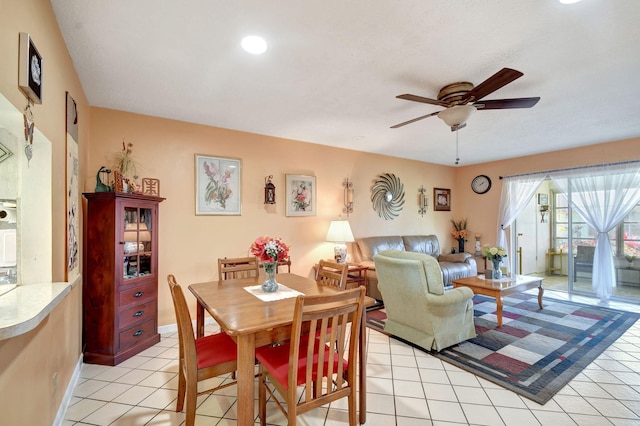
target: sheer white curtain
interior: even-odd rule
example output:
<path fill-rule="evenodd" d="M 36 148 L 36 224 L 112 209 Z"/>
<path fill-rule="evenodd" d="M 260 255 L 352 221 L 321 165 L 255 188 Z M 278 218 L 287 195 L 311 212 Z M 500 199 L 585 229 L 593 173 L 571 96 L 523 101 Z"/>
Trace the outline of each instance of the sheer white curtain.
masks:
<path fill-rule="evenodd" d="M 530 174 L 530 175 L 507 177 L 503 179 L 496 239 L 496 245 L 504 247 L 510 254 L 506 237 L 506 230 L 515 220 L 529 202 L 542 182 L 546 178 L 546 174 Z M 514 262 L 510 261 L 505 265 L 511 271 L 510 265 Z"/>
<path fill-rule="evenodd" d="M 548 173 L 558 189 L 566 195 L 571 190 L 570 202 L 572 207 L 588 225 L 597 230 L 598 234 L 596 241 L 592 278 L 592 287 L 597 296 L 604 302 L 610 298 L 615 280 L 615 272 L 610 244 L 607 233 L 622 221 L 627 214 L 640 202 L 640 162 L 607 165 Z"/>

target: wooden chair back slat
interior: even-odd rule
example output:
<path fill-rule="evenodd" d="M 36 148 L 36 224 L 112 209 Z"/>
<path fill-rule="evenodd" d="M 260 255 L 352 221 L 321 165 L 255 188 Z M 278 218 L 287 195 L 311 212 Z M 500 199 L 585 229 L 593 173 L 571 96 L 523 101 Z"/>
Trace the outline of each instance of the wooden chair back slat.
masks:
<path fill-rule="evenodd" d="M 342 264 L 335 262 L 324 260 L 319 260 L 318 267 L 316 274 L 316 282 L 319 284 L 335 287 L 345 291 L 346 286 L 348 271 L 348 264 Z"/>
<path fill-rule="evenodd" d="M 257 257 L 251 256 L 252 257 L 230 258 L 218 258 L 218 277 L 219 281 L 235 279 L 257 278 L 259 274 L 259 266 Z"/>

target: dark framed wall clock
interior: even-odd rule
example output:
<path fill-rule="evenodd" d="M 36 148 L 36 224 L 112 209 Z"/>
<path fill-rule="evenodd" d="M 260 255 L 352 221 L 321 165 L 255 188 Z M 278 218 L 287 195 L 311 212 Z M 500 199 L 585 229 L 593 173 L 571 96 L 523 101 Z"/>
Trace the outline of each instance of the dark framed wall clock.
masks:
<path fill-rule="evenodd" d="M 43 61 L 41 56 L 28 33 L 20 32 L 19 37 L 19 87 L 22 91 L 33 103 L 42 104 L 42 91 Z"/>
<path fill-rule="evenodd" d="M 491 188 L 492 183 L 490 178 L 485 175 L 478 175 L 473 179 L 471 183 L 471 187 L 474 192 L 478 194 L 484 194 L 488 192 Z"/>

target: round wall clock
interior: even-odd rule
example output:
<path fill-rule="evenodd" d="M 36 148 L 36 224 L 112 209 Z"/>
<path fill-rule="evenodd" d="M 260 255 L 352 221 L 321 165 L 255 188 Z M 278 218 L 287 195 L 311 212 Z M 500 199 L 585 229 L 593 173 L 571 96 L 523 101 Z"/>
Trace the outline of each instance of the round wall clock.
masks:
<path fill-rule="evenodd" d="M 404 186 L 394 174 L 381 174 L 376 180 L 372 189 L 371 199 L 374 209 L 378 215 L 386 220 L 392 220 L 400 214 L 404 204 Z"/>
<path fill-rule="evenodd" d="M 474 192 L 478 194 L 482 194 L 486 193 L 490 190 L 491 186 L 491 180 L 488 176 L 484 175 L 478 175 L 473 179 L 471 183 L 471 187 Z"/>

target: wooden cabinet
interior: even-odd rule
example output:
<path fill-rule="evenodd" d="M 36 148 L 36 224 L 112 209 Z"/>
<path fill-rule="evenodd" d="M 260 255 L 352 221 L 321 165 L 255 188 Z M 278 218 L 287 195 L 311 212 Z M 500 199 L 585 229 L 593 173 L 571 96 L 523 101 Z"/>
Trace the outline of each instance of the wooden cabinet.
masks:
<path fill-rule="evenodd" d="M 87 201 L 84 228 L 83 303 L 83 330 L 84 362 L 114 366 L 160 341 L 157 316 L 158 256 L 158 205 L 164 198 L 123 193 L 104 192 L 83 194 Z"/>

